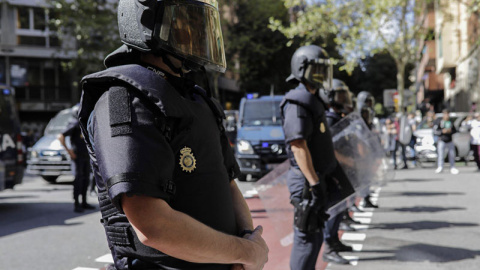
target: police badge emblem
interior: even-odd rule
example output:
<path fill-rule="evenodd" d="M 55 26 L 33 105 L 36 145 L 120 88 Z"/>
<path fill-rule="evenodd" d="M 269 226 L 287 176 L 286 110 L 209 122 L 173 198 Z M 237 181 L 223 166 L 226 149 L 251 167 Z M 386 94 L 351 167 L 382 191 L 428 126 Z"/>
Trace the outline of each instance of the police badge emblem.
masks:
<path fill-rule="evenodd" d="M 179 163 L 182 168 L 182 170 L 186 172 L 191 173 L 196 169 L 196 160 L 192 152 L 191 148 L 187 147 L 184 147 L 184 148 L 180 150 L 181 155 L 180 157 L 180 161 Z"/>
<path fill-rule="evenodd" d="M 322 122 L 320 126 L 320 129 L 321 133 L 325 133 L 326 129 L 325 124 Z"/>

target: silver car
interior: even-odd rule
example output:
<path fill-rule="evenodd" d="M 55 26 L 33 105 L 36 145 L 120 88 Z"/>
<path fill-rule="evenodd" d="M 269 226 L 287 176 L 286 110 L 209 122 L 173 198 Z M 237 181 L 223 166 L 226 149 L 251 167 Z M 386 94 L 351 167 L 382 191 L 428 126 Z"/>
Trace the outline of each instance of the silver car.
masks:
<path fill-rule="evenodd" d="M 53 183 L 54 183 L 60 175 L 74 175 L 70 157 L 57 138 L 58 134 L 65 130 L 71 118 L 75 116 L 73 111 L 77 108 L 74 107 L 60 111 L 55 117 L 51 119 L 46 128 L 43 137 L 36 142 L 32 147 L 28 149 L 27 158 L 27 173 L 40 176 L 47 181 Z M 66 142 L 69 147 L 70 145 L 69 138 L 67 137 Z"/>
<path fill-rule="evenodd" d="M 437 121 L 440 121 L 443 115 L 441 112 L 435 115 L 434 123 L 428 123 L 425 119 L 417 125 L 417 129 L 414 133 L 417 139 L 415 147 L 416 156 L 419 161 L 428 161 L 437 162 L 437 154 L 436 143 L 438 138 L 434 134 L 432 125 Z M 450 113 L 450 118 L 453 122 L 457 130 L 457 133 L 453 134 L 452 138 L 455 146 L 456 154 L 456 158 L 459 160 L 470 160 L 472 156 L 470 152 L 470 135 L 468 126 L 465 124 L 465 120 L 469 113 Z M 447 154 L 445 153 L 445 158 Z"/>

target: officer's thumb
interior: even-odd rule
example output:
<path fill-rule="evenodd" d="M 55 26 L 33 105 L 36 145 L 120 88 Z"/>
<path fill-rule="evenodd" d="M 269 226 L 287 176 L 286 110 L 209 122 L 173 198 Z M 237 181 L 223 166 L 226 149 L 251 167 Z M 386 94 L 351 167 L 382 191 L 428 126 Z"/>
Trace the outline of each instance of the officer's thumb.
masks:
<path fill-rule="evenodd" d="M 263 232 L 263 227 L 260 225 L 256 227 L 254 231 L 254 233 L 258 232 L 261 236 Z"/>

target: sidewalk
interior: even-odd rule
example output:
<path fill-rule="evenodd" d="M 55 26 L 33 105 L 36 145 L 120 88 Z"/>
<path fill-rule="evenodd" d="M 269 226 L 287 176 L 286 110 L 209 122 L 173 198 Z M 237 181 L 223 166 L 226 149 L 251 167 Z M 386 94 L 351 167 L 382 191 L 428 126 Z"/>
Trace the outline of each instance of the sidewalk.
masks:
<path fill-rule="evenodd" d="M 397 170 L 395 179 L 380 189 L 378 201 L 380 208 L 372 212 L 358 213 L 355 219 L 369 224 L 358 227 L 357 232 L 342 234 L 343 242 L 354 246 L 357 252 L 341 254 L 352 260 L 351 265 L 343 266 L 319 262 L 316 269 L 409 269 L 480 269 L 480 196 L 480 174 L 471 163 L 469 167 L 459 166 L 460 175 L 452 175 L 447 172 L 434 174 L 435 167 L 421 169 Z M 264 229 L 264 237 L 270 249 L 269 261 L 264 269 L 269 270 L 278 270 L 289 269 L 289 261 L 291 245 L 282 246 L 272 223 L 264 209 L 261 201 L 257 196 L 246 200 L 252 212 L 255 225 L 262 225 Z"/>

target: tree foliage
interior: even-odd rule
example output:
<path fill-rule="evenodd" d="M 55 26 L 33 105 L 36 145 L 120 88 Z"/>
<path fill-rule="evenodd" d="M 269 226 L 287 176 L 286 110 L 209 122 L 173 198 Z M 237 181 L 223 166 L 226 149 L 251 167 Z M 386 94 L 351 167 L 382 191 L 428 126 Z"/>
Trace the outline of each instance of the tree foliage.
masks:
<path fill-rule="evenodd" d="M 341 68 L 351 72 L 358 63 L 358 60 L 382 51 L 386 50 L 395 62 L 397 70 L 397 89 L 400 95 L 400 104 L 403 105 L 403 97 L 405 73 L 405 68 L 408 63 L 416 62 L 418 55 L 418 41 L 424 40 L 427 30 L 423 28 L 427 13 L 425 11 L 432 0 L 309 0 L 283 0 L 286 7 L 296 12 L 295 20 L 291 22 L 289 26 L 285 26 L 277 19 L 271 18 L 270 27 L 274 30 L 278 30 L 291 40 L 298 36 L 304 38 L 307 44 L 319 37 L 325 37 L 329 35 L 335 35 L 335 41 L 341 54 L 345 56 L 345 63 Z"/>
<path fill-rule="evenodd" d="M 273 16 L 278 18 L 280 24 L 288 22 L 288 11 L 280 0 L 223 0 L 224 4 L 229 6 L 232 10 L 235 18 L 226 22 L 225 41 L 229 69 L 236 69 L 240 76 L 239 82 L 242 91 L 249 92 L 258 92 L 262 94 L 268 94 L 273 83 L 276 93 L 282 92 L 291 87 L 285 84 L 286 77 L 290 74 L 290 60 L 295 48 L 286 46 L 288 40 L 283 34 L 278 31 L 271 31 L 268 26 L 269 24 L 269 18 Z M 238 65 L 235 65 L 235 61 L 238 61 Z"/>
<path fill-rule="evenodd" d="M 97 71 L 103 68 L 103 58 L 121 44 L 120 43 L 118 32 L 116 11 L 117 1 L 101 0 L 51 0 L 52 13 L 50 24 L 52 29 L 57 29 L 57 34 L 62 43 L 62 49 L 68 52 L 75 52 L 75 56 L 71 61 L 67 63 L 66 68 L 70 69 L 75 71 L 77 78 L 94 71 Z"/>

